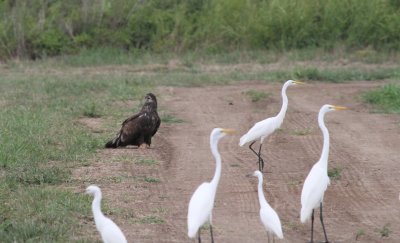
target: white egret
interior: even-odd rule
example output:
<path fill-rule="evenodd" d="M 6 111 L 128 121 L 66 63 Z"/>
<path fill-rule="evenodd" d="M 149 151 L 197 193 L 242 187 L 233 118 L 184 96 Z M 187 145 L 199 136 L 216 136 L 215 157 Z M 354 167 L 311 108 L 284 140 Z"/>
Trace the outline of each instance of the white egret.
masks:
<path fill-rule="evenodd" d="M 324 194 L 330 182 L 328 175 L 328 165 L 329 145 L 330 143 L 328 130 L 324 122 L 324 117 L 327 112 L 338 110 L 343 110 L 347 109 L 346 107 L 329 105 L 323 105 L 320 110 L 318 116 L 318 120 L 319 126 L 322 131 L 324 140 L 322 152 L 319 161 L 315 163 L 308 175 L 304 183 L 301 196 L 301 204 L 302 206 L 300 216 L 302 223 L 306 222 L 311 216 L 311 242 L 313 242 L 314 209 L 320 207 L 320 219 L 323 229 L 326 243 L 328 240 L 323 220 L 322 205 Z"/>
<path fill-rule="evenodd" d="M 274 235 L 276 235 L 279 239 L 283 239 L 283 236 L 281 224 L 278 214 L 275 211 L 268 203 L 265 198 L 263 191 L 262 185 L 263 181 L 263 176 L 261 172 L 257 170 L 252 175 L 256 177 L 258 177 L 258 194 L 260 206 L 260 217 L 262 222 L 264 226 L 267 231 L 268 237 L 268 243 L 270 240 L 270 234 L 272 234 L 272 242 L 274 242 Z"/>
<path fill-rule="evenodd" d="M 263 141 L 267 137 L 280 127 L 284 119 L 287 110 L 288 102 L 288 98 L 286 94 L 286 91 L 289 86 L 299 84 L 303 84 L 303 82 L 297 81 L 289 80 L 284 83 L 281 91 L 282 99 L 282 106 L 280 111 L 275 117 L 271 117 L 264 120 L 258 122 L 244 135 L 240 139 L 239 145 L 242 146 L 250 141 L 251 143 L 249 146 L 250 150 L 257 155 L 258 159 L 259 166 L 259 170 L 263 172 L 264 165 L 264 161 L 261 156 L 261 149 Z M 251 146 L 260 138 L 260 144 L 258 154 Z"/>
<path fill-rule="evenodd" d="M 118 226 L 110 219 L 105 216 L 104 215 L 101 210 L 101 203 L 102 195 L 101 191 L 99 187 L 95 185 L 92 185 L 86 188 L 86 193 L 94 196 L 94 199 L 92 203 L 92 210 L 97 230 L 100 232 L 102 239 L 104 243 L 126 243 L 127 241 L 124 235 Z"/>
<path fill-rule="evenodd" d="M 214 203 L 215 196 L 221 173 L 221 157 L 218 151 L 218 141 L 223 137 L 228 134 L 233 134 L 235 130 L 218 128 L 214 128 L 211 133 L 210 138 L 210 143 L 211 151 L 216 161 L 216 167 L 214 176 L 211 182 L 205 182 L 200 185 L 196 190 L 192 196 L 189 203 L 188 210 L 188 216 L 187 220 L 188 226 L 188 236 L 193 239 L 198 233 L 198 241 L 201 242 L 200 233 L 200 227 L 204 224 L 208 222 L 210 225 L 210 229 L 211 239 L 214 243 L 213 237 L 212 226 L 212 211 Z"/>

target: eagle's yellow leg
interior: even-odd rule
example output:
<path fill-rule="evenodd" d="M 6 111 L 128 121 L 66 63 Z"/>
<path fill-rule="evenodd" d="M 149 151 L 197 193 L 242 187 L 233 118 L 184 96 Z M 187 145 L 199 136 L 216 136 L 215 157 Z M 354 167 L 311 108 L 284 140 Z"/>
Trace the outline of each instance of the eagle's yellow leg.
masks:
<path fill-rule="evenodd" d="M 144 143 L 140 145 L 139 148 L 140 149 L 146 149 L 150 147 L 148 144 Z"/>

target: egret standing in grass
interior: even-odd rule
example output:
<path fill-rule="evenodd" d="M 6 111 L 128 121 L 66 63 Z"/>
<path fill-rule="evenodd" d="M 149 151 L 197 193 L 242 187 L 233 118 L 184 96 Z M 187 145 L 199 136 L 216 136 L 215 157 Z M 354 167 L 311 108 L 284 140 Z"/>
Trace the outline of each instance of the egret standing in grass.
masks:
<path fill-rule="evenodd" d="M 329 137 L 329 133 L 327 128 L 324 122 L 324 117 L 327 112 L 338 110 L 343 110 L 348 109 L 345 107 L 329 105 L 325 105 L 321 107 L 318 116 L 318 120 L 319 126 L 322 131 L 324 140 L 323 143 L 323 147 L 320 159 L 317 163 L 315 163 L 308 175 L 304 183 L 301 196 L 301 222 L 304 223 L 311 217 L 311 243 L 313 242 L 314 209 L 320 207 L 320 219 L 322 226 L 325 238 L 325 242 L 328 242 L 328 240 L 323 220 L 322 207 L 323 200 L 324 194 L 330 182 L 328 175 L 328 166 L 329 144 L 330 144 Z"/>
<path fill-rule="evenodd" d="M 95 185 L 92 185 L 86 188 L 86 193 L 94 196 L 94 199 L 92 203 L 92 210 L 97 230 L 100 232 L 102 239 L 104 243 L 128 243 L 124 235 L 118 226 L 110 219 L 105 217 L 101 210 L 101 202 L 102 196 L 101 191 L 99 187 Z"/>
<path fill-rule="evenodd" d="M 270 242 L 270 234 L 272 234 L 272 242 L 274 242 L 274 240 L 275 234 L 279 239 L 283 239 L 283 236 L 281 224 L 278 214 L 275 211 L 268 203 L 265 198 L 263 191 L 262 185 L 263 181 L 263 176 L 261 172 L 257 170 L 252 175 L 256 177 L 258 177 L 258 193 L 260 208 L 260 217 L 262 222 L 264 226 L 267 231 L 268 238 L 268 242 Z"/>
<path fill-rule="evenodd" d="M 242 146 L 250 141 L 251 143 L 249 146 L 250 150 L 255 154 L 256 154 L 258 158 L 259 168 L 260 171 L 263 171 L 264 165 L 264 161 L 261 155 L 261 149 L 263 141 L 267 137 L 280 127 L 284 119 L 287 110 L 288 102 L 288 98 L 286 94 L 286 91 L 289 86 L 299 84 L 303 84 L 303 82 L 297 81 L 289 80 L 284 83 L 281 91 L 282 99 L 282 106 L 280 111 L 277 116 L 268 118 L 264 120 L 258 122 L 244 135 L 240 139 L 239 145 Z M 258 153 L 251 147 L 258 139 L 260 142 Z"/>
<path fill-rule="evenodd" d="M 192 196 L 189 202 L 187 224 L 188 222 L 188 236 L 193 239 L 198 233 L 198 241 L 201 242 L 200 233 L 200 227 L 204 224 L 208 222 L 210 225 L 210 229 L 211 239 L 214 243 L 212 228 L 212 211 L 217 188 L 221 174 L 221 157 L 218 150 L 218 141 L 223 137 L 228 134 L 233 134 L 235 130 L 218 128 L 214 128 L 211 133 L 210 138 L 210 143 L 211 151 L 216 161 L 216 168 L 214 176 L 211 182 L 205 182 L 198 187 Z"/>

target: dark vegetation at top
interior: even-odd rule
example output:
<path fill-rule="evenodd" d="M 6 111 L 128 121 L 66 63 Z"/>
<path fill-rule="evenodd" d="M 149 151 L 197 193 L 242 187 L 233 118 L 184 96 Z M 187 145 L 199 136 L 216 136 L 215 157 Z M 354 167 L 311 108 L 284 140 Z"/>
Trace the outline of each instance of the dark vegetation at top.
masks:
<path fill-rule="evenodd" d="M 344 1 L 328 0 L 324 1 L 318 0 L 251 0 L 247 1 L 237 0 L 103 0 L 96 1 L 84 0 L 73 0 L 69 1 L 57 0 L 29 1 L 21 0 L 0 0 L 0 59 L 7 59 L 13 57 L 25 57 L 33 59 L 55 55 L 76 53 L 83 49 L 111 46 L 122 50 L 143 49 L 159 52 L 184 52 L 188 50 L 202 50 L 209 53 L 242 49 L 265 49 L 286 50 L 294 48 L 320 47 L 328 50 L 339 46 L 351 49 L 373 48 L 379 50 L 400 50 L 400 44 L 400 17 L 398 13 L 400 8 L 400 0 L 356 0 Z"/>

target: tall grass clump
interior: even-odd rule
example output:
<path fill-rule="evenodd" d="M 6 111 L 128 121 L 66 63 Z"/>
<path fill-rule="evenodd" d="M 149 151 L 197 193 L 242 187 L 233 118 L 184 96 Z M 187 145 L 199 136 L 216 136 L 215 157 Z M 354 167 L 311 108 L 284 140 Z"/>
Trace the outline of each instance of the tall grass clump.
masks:
<path fill-rule="evenodd" d="M 375 90 L 370 91 L 364 94 L 363 97 L 364 101 L 366 102 L 377 106 L 378 110 L 389 113 L 400 113 L 400 85 L 398 84 L 387 84 L 380 88 Z"/>
<path fill-rule="evenodd" d="M 400 25 L 399 4 L 394 0 L 360 0 L 342 1 L 328 0 L 324 1 L 316 0 L 265 0 L 261 1 L 221 0 L 190 0 L 186 1 L 174 0 L 138 0 L 64 1 L 60 0 L 42 1 L 5 0 L 0 2 L 0 46 L 0 58 L 20 57 L 37 58 L 78 52 L 84 49 L 107 47 L 115 47 L 125 51 L 136 49 L 147 49 L 159 52 L 183 52 L 189 50 L 204 50 L 212 53 L 230 50 L 245 49 L 249 50 L 270 49 L 285 50 L 295 48 L 308 48 L 319 47 L 331 49 L 339 45 L 351 49 L 361 49 L 369 47 L 379 50 L 400 50 L 400 33 L 397 29 Z"/>

